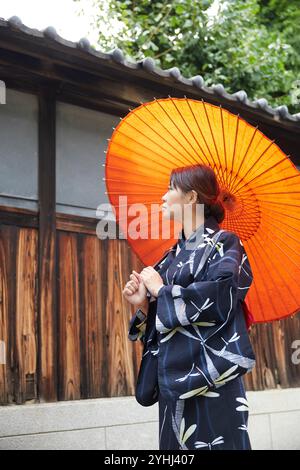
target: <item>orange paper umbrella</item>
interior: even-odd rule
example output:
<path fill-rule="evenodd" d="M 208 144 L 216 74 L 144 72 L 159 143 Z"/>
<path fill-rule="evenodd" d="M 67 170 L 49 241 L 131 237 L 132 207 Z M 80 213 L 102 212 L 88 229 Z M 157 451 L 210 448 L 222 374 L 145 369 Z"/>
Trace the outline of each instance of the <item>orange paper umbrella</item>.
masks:
<path fill-rule="evenodd" d="M 176 238 L 165 239 L 162 235 L 162 216 L 161 211 L 162 195 L 167 191 L 171 169 L 194 164 L 203 163 L 213 167 L 221 188 L 226 215 L 220 226 L 237 234 L 243 242 L 251 264 L 254 279 L 246 298 L 246 303 L 256 322 L 263 322 L 284 318 L 300 310 L 300 199 L 299 172 L 288 156 L 271 140 L 240 117 L 220 107 L 192 99 L 170 97 L 145 103 L 130 112 L 120 122 L 112 134 L 107 151 L 105 174 L 108 197 L 115 211 L 116 219 L 123 233 L 127 235 L 127 225 L 138 213 L 125 212 L 132 204 L 141 203 L 148 209 L 154 204 L 156 208 L 150 221 L 146 213 L 142 218 L 143 229 L 155 226 L 161 236 L 134 239 L 128 235 L 128 241 L 139 258 L 147 265 L 153 264 L 176 242 Z M 182 227 L 179 223 L 177 233 L 177 238 Z"/>

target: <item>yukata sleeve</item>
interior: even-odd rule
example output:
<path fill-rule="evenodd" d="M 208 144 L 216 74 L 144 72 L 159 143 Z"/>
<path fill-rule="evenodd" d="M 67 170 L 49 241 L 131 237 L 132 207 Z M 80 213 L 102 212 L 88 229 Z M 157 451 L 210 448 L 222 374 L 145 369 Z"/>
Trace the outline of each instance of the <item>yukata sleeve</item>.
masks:
<path fill-rule="evenodd" d="M 252 273 L 244 247 L 238 236 L 234 232 L 227 231 L 222 234 L 207 261 L 208 265 L 205 276 L 200 271 L 198 276 L 194 275 L 193 282 L 186 287 L 174 284 L 162 286 L 158 292 L 157 301 L 156 330 L 165 333 L 177 327 L 206 322 L 214 324 L 220 324 L 226 322 L 231 313 L 235 311 L 238 300 L 245 296 L 252 281 Z M 241 292 L 238 288 L 242 278 L 242 288 Z M 197 272 L 197 266 L 194 266 L 195 272 Z"/>

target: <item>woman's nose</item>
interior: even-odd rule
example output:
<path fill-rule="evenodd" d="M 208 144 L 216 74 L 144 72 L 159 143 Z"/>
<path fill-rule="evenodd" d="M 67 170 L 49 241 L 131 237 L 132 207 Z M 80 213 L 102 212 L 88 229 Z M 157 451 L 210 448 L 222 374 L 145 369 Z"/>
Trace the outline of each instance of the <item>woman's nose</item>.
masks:
<path fill-rule="evenodd" d="M 165 203 L 166 201 L 166 193 L 162 196 L 162 199 Z"/>

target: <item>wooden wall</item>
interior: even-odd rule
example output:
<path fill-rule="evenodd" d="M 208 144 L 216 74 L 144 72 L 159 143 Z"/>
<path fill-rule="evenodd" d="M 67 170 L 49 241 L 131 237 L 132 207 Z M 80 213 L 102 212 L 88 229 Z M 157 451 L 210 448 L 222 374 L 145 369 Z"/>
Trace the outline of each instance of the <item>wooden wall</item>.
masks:
<path fill-rule="evenodd" d="M 124 396 L 133 395 L 141 353 L 141 343 L 128 341 L 127 334 L 129 321 L 134 311 L 122 298 L 121 288 L 128 279 L 132 269 L 142 270 L 142 265 L 132 254 L 126 240 L 99 240 L 95 235 L 82 232 L 82 227 L 78 227 L 78 231 L 73 227 L 72 231 L 57 229 L 57 273 L 56 280 L 57 296 L 55 329 L 51 327 L 49 335 L 53 331 L 53 342 L 55 346 L 57 400 L 70 400 L 84 398 Z M 47 381 L 47 377 L 40 377 L 39 368 L 39 343 L 51 344 L 50 338 L 39 338 L 38 285 L 38 232 L 36 227 L 23 227 L 4 223 L 0 223 L 0 338 L 6 342 L 7 358 L 7 365 L 0 365 L 0 404 L 21 403 L 33 401 L 50 401 L 40 394 L 39 383 Z"/>
<path fill-rule="evenodd" d="M 32 214 L 19 214 L 0 210 L 0 303 L 0 338 L 6 342 L 7 363 L 0 366 L 0 404 L 7 404 L 122 396 L 133 395 L 142 349 L 141 341 L 132 342 L 127 339 L 128 324 L 133 310 L 122 298 L 121 291 L 132 269 L 139 270 L 143 267 L 132 252 L 126 240 L 99 240 L 95 234 L 95 226 L 85 227 L 84 222 L 78 223 L 66 216 L 58 218 L 56 238 L 56 292 L 55 321 L 47 331 L 47 323 L 41 328 L 38 276 L 39 259 L 37 218 Z M 275 323 L 254 325 L 251 336 L 257 358 L 257 367 L 245 377 L 246 389 L 251 390 L 262 390 L 270 388 L 300 386 L 299 365 L 293 365 L 291 358 L 293 352 L 292 342 L 300 337 L 300 315 Z M 40 366 L 41 345 L 54 344 L 54 353 L 55 364 L 49 364 L 48 371 L 56 370 L 55 383 L 47 385 L 56 389 L 56 395 L 50 399 L 44 396 L 42 384 L 52 381 L 49 377 L 41 376 Z M 40 331 L 54 337 L 40 338 Z"/>

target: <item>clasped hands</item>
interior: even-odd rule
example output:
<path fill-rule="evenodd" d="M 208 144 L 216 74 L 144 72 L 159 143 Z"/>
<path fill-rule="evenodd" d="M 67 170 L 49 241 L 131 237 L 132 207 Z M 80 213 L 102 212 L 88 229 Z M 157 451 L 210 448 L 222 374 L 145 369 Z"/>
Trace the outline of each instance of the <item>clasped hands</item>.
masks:
<path fill-rule="evenodd" d="M 153 297 L 157 297 L 160 289 L 164 284 L 162 279 L 160 275 L 152 266 L 148 266 L 139 273 L 133 270 L 130 276 L 130 281 L 127 282 L 122 292 L 123 296 L 131 303 L 135 305 L 143 304 L 147 299 L 147 289 Z"/>

